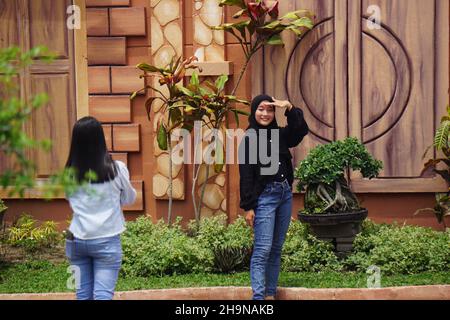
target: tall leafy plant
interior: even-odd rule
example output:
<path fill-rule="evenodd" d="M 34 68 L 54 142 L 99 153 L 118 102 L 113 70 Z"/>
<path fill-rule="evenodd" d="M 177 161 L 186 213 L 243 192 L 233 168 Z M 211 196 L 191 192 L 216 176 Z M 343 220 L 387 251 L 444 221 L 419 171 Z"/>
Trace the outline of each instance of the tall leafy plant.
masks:
<path fill-rule="evenodd" d="M 227 115 L 231 113 L 235 116 L 236 122 L 239 123 L 239 114 L 248 115 L 247 112 L 237 109 L 234 104 L 239 103 L 249 105 L 249 101 L 239 99 L 235 96 L 225 94 L 225 88 L 229 79 L 227 75 L 222 75 L 218 77 L 214 83 L 207 80 L 201 84 L 197 73 L 193 72 L 189 84 L 185 87 L 178 88 L 185 94 L 184 108 L 185 114 L 193 113 L 197 119 L 201 119 L 204 126 L 212 130 L 211 142 L 214 143 L 214 169 L 216 173 L 221 172 L 224 164 L 224 146 L 223 135 L 218 134 L 224 125 Z M 200 215 L 206 184 L 209 174 L 209 163 L 206 167 L 206 179 L 202 186 L 200 198 L 197 205 L 196 201 L 195 190 L 201 167 L 201 164 L 197 166 L 194 161 L 193 170 L 193 176 L 192 195 L 197 225 L 200 223 Z M 194 143 L 194 157 L 195 159 L 198 151 L 197 143 Z"/>
<path fill-rule="evenodd" d="M 149 88 L 158 95 L 151 96 L 146 100 L 145 105 L 149 121 L 151 112 L 152 105 L 158 100 L 162 101 L 161 112 L 168 114 L 166 123 L 162 116 L 157 125 L 157 140 L 159 148 L 169 152 L 169 185 L 168 194 L 169 198 L 168 217 L 168 223 L 171 224 L 172 220 L 173 188 L 172 166 L 173 162 L 172 157 L 172 151 L 171 136 L 175 129 L 180 128 L 191 130 L 193 123 L 201 114 L 187 115 L 183 115 L 184 100 L 185 94 L 183 87 L 179 85 L 183 80 L 186 70 L 199 68 L 192 63 L 198 59 L 194 56 L 184 60 L 180 57 L 179 58 L 173 57 L 170 63 L 164 67 L 158 67 L 145 63 L 139 63 L 136 67 L 145 73 L 140 76 L 144 78 L 158 77 L 158 81 L 161 86 L 166 86 L 169 94 L 165 94 L 157 88 L 147 83 L 145 87 L 133 93 L 130 98 L 133 99 L 141 92 L 147 92 Z"/>
<path fill-rule="evenodd" d="M 414 214 L 425 212 L 430 212 L 434 214 L 438 222 L 446 228 L 445 217 L 450 215 L 450 148 L 449 143 L 450 121 L 450 104 L 447 107 L 447 114 L 441 118 L 440 125 L 436 131 L 433 143 L 426 150 L 422 158 L 425 159 L 429 151 L 434 147 L 438 151 L 442 152 L 441 156 L 430 159 L 425 163 L 421 174 L 425 173 L 425 171 L 431 170 L 442 177 L 447 183 L 449 190 L 445 193 L 435 193 L 436 203 L 434 208 L 426 208 L 417 210 Z M 439 165 L 443 165 L 443 168 L 438 168 Z"/>

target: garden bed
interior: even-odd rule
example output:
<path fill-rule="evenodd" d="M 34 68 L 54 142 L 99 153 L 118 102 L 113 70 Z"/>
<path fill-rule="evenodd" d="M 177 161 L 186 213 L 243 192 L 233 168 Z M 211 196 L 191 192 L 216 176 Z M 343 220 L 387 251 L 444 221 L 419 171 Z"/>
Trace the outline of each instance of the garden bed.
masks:
<path fill-rule="evenodd" d="M 368 221 L 364 222 L 362 233 L 356 237 L 354 253 L 344 259 L 337 259 L 330 244 L 318 240 L 309 233 L 307 226 L 293 220 L 289 229 L 282 256 L 282 270 L 279 283 L 279 299 L 450 299 L 450 262 L 449 231 L 439 232 L 420 227 L 392 225 L 378 225 Z M 154 224 L 149 218 L 141 217 L 136 222 L 127 222 L 127 230 L 122 237 L 124 257 L 117 287 L 117 299 L 154 299 L 158 298 L 175 299 L 247 299 L 251 296 L 249 270 L 249 257 L 252 241 L 251 232 L 241 217 L 232 224 L 227 225 L 222 217 L 206 218 L 198 230 L 193 226 L 183 229 L 177 222 L 172 228 L 161 222 Z M 67 287 L 67 281 L 70 276 L 67 262 L 64 255 L 64 242 L 60 236 L 55 237 L 50 233 L 52 241 L 36 242 L 27 236 L 16 242 L 6 233 L 0 245 L 0 295 L 0 299 L 72 299 L 75 295 Z M 376 266 L 380 274 L 380 289 L 368 289 L 368 279 L 374 274 L 366 272 Z M 19 226 L 21 233 L 24 228 Z"/>

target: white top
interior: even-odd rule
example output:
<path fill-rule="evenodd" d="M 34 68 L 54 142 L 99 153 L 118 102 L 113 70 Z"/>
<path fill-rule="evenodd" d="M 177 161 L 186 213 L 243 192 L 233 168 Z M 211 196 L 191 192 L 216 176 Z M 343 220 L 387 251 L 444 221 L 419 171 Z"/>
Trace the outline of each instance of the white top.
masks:
<path fill-rule="evenodd" d="M 73 211 L 73 218 L 69 229 L 74 235 L 77 238 L 85 240 L 115 236 L 125 231 L 125 221 L 121 206 L 134 203 L 136 196 L 136 192 L 130 183 L 128 170 L 125 164 L 120 161 L 115 161 L 118 170 L 116 177 L 112 180 L 101 183 L 91 183 L 84 187 L 80 187 L 77 191 L 70 195 L 66 196 Z"/>

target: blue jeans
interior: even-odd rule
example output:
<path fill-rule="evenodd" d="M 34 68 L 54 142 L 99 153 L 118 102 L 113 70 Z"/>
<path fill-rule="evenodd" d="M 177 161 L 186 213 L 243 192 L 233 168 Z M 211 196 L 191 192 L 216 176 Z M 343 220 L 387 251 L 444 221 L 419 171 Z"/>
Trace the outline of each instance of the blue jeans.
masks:
<path fill-rule="evenodd" d="M 76 295 L 78 300 L 112 300 L 122 261 L 122 252 L 120 234 L 112 237 L 108 237 L 89 240 L 83 240 L 76 238 L 73 240 L 66 240 L 66 254 L 70 262 L 76 280 L 75 281 L 77 288 Z"/>
<path fill-rule="evenodd" d="M 292 199 L 292 189 L 287 180 L 280 182 L 274 182 L 267 184 L 264 190 L 259 197 L 257 206 L 255 210 L 254 229 L 254 245 L 251 259 L 250 272 L 253 295 L 253 300 L 262 300 L 267 296 L 275 296 L 276 292 L 280 268 L 282 248 L 291 219 Z"/>

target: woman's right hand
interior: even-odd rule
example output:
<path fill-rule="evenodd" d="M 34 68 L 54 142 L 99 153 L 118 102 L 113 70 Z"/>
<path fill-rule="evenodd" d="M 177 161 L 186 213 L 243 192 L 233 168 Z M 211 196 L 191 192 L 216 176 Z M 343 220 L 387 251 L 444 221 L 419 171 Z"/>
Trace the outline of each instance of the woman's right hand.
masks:
<path fill-rule="evenodd" d="M 252 209 L 248 211 L 246 211 L 246 214 L 245 219 L 248 225 L 253 228 L 255 214 L 253 209 Z"/>

